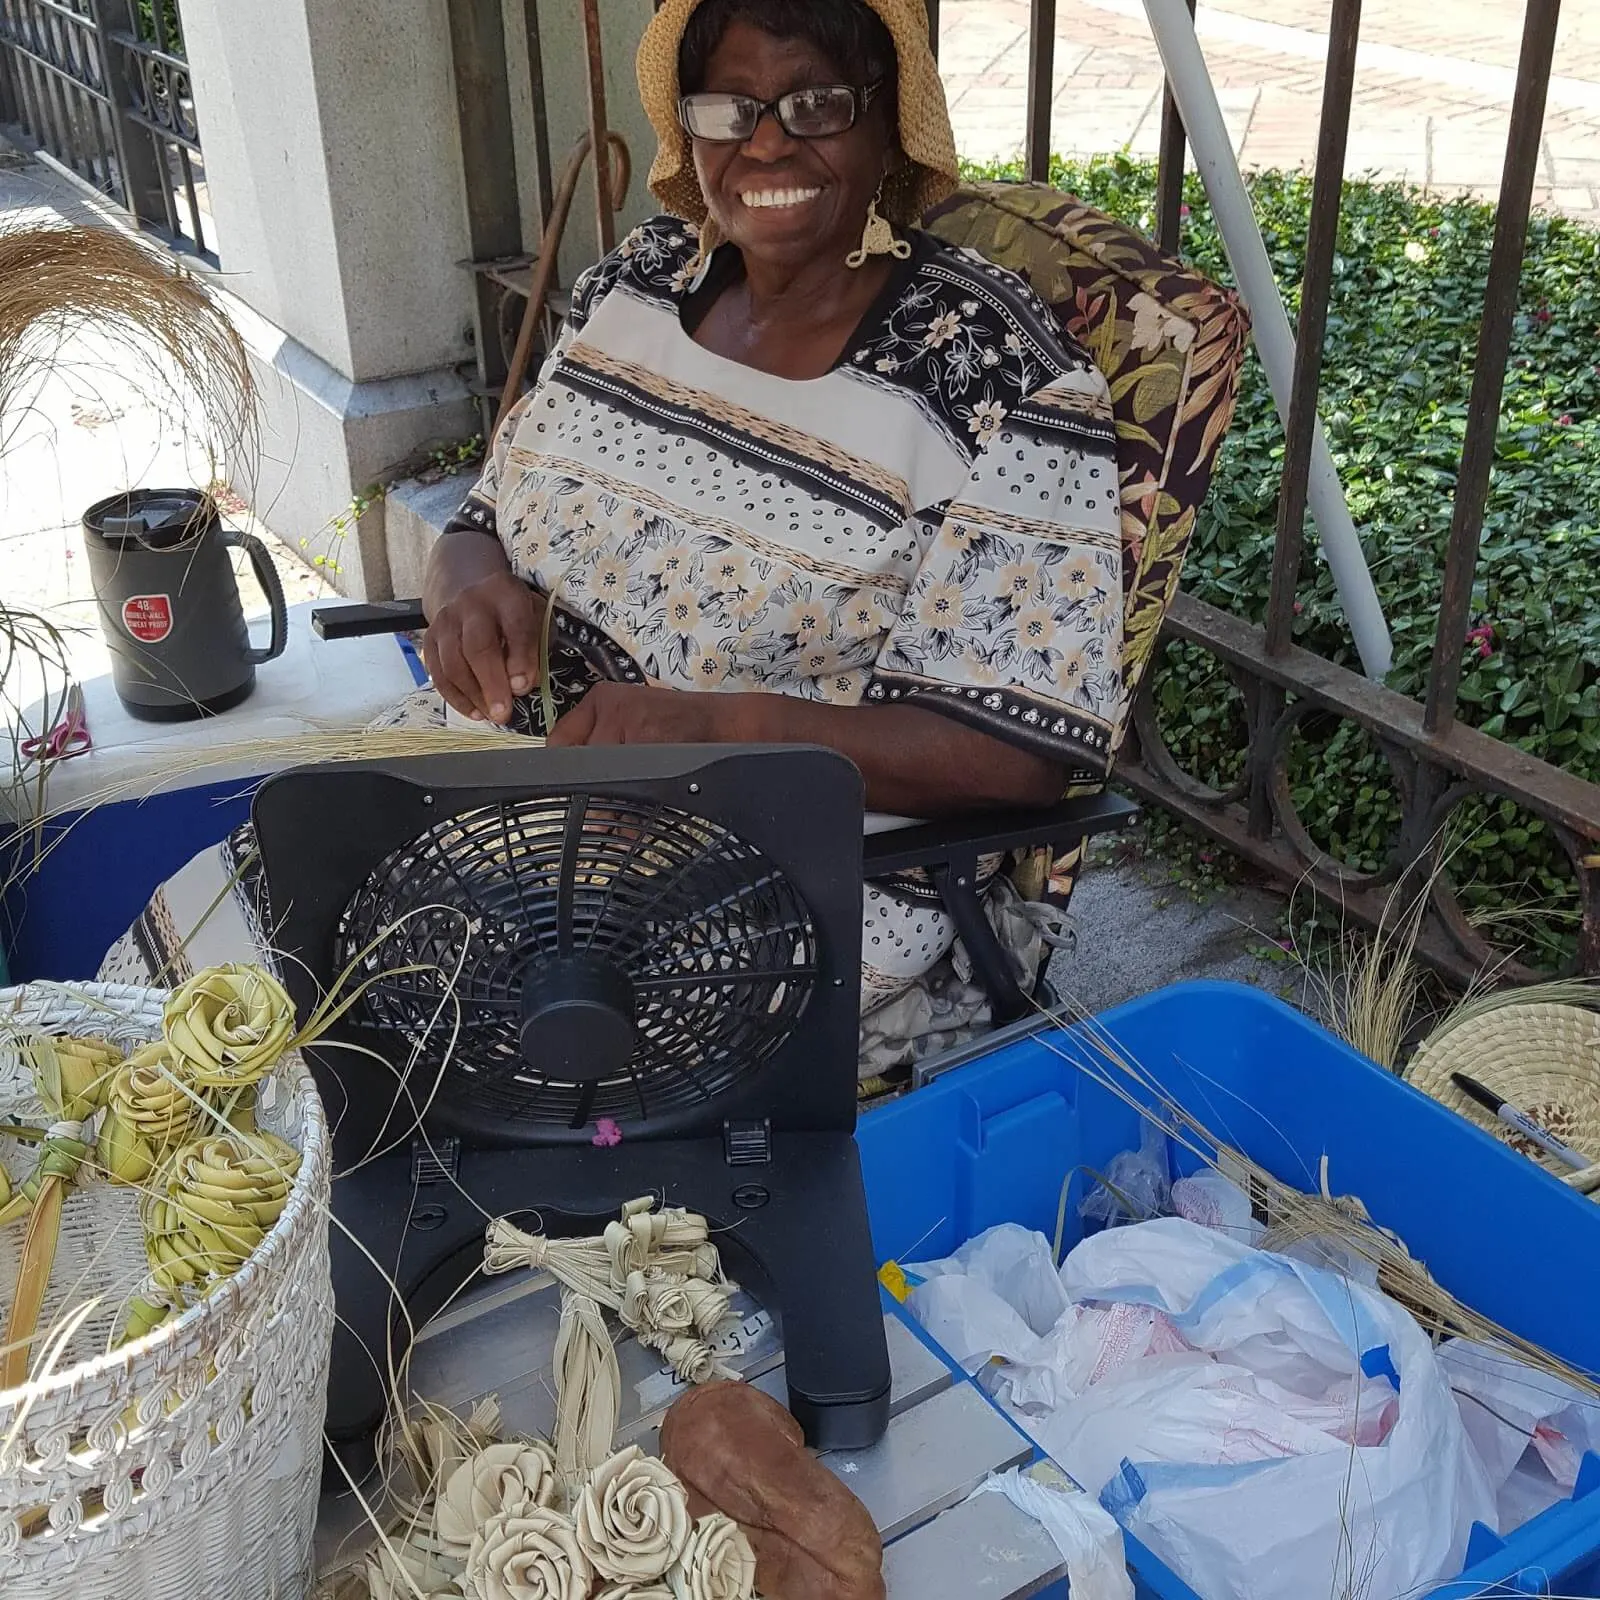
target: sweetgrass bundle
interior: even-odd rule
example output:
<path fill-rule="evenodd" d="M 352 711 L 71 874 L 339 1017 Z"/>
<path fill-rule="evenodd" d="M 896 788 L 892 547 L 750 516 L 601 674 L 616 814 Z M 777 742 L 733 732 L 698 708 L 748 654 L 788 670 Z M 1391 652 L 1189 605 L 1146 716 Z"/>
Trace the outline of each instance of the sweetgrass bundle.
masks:
<path fill-rule="evenodd" d="M 78 335 L 92 332 L 108 358 L 152 400 L 167 402 L 199 433 L 215 461 L 253 459 L 257 425 L 256 392 L 245 348 L 231 321 L 205 283 L 164 249 L 114 227 L 54 222 L 0 227 L 0 452 L 35 388 L 63 361 L 63 352 Z"/>

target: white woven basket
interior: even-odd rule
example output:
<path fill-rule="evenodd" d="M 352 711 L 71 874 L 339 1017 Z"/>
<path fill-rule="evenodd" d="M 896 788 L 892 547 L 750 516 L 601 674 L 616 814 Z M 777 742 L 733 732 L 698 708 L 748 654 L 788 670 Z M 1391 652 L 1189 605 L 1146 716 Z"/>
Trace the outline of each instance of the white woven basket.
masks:
<path fill-rule="evenodd" d="M 302 1152 L 302 1167 L 281 1219 L 244 1267 L 177 1322 L 117 1351 L 109 1347 L 128 1300 L 144 1283 L 147 1271 L 134 1191 L 102 1182 L 76 1188 L 67 1201 L 41 1329 L 90 1299 L 98 1302 L 50 1373 L 0 1394 L 0 1596 L 16 1600 L 297 1600 L 310 1589 L 333 1308 L 326 1233 L 331 1154 L 321 1104 L 302 1062 L 290 1056 L 262 1087 L 260 1123 Z M 127 1050 L 160 1034 L 163 992 L 110 985 L 0 989 L 0 1028 L 106 1038 Z M 16 1048 L 0 1039 L 0 1115 L 37 1121 L 40 1108 Z M 9 1302 L 26 1229 L 21 1222 L 0 1230 L 0 1301 Z M 0 1159 L 18 1182 L 30 1171 L 33 1149 L 0 1137 Z"/>

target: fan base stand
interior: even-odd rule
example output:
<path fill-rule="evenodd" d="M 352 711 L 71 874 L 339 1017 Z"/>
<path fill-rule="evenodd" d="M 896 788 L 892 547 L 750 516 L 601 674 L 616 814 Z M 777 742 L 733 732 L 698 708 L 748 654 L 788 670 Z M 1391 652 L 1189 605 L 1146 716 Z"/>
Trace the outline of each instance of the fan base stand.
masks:
<path fill-rule="evenodd" d="M 339 1461 L 325 1461 L 324 1486 L 337 1491 L 364 1480 L 375 1465 L 375 1433 L 387 1405 L 389 1360 L 398 1367 L 413 1329 L 441 1311 L 481 1264 L 487 1219 L 505 1215 L 529 1231 L 572 1236 L 598 1233 L 628 1200 L 648 1193 L 706 1216 L 729 1276 L 751 1290 L 782 1321 L 789 1405 L 813 1449 L 860 1451 L 879 1441 L 889 1421 L 890 1370 L 858 1155 L 852 1135 L 778 1133 L 768 1164 L 728 1166 L 721 1140 L 636 1141 L 609 1149 L 571 1147 L 461 1152 L 457 1180 L 414 1186 L 409 1151 L 386 1156 L 336 1181 L 333 1194 L 332 1267 L 339 1322 L 334 1338 L 326 1430 Z M 392 1275 L 404 1302 L 403 1315 L 391 1288 L 353 1239 Z"/>

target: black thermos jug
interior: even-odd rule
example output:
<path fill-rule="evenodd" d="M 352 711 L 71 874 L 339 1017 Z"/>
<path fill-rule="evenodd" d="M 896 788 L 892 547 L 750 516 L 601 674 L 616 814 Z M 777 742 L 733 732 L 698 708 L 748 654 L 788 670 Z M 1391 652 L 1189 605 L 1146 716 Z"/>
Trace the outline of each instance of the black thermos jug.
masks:
<path fill-rule="evenodd" d="M 114 688 L 130 715 L 150 721 L 177 721 L 217 714 L 242 703 L 254 689 L 256 666 L 282 654 L 287 642 L 287 611 L 281 583 L 268 551 L 254 536 L 225 526 L 211 496 L 193 489 L 150 489 L 115 495 L 90 507 L 82 519 L 90 573 L 112 659 Z M 269 600 L 272 636 L 266 649 L 252 649 L 228 547 L 244 549 Z"/>

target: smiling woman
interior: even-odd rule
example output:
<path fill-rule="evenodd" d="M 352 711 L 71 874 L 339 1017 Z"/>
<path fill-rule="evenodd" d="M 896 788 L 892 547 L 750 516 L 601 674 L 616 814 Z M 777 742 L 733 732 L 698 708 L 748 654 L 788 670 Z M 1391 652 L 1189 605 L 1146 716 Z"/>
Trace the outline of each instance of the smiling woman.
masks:
<path fill-rule="evenodd" d="M 749 741 L 830 745 L 859 766 L 874 811 L 920 817 L 1055 800 L 1074 776 L 1103 774 L 1122 701 L 1120 512 L 1106 382 L 1020 278 L 919 231 L 920 216 L 955 187 L 955 153 L 922 0 L 665 0 L 639 48 L 640 93 L 660 140 L 650 185 L 669 213 L 644 224 L 575 285 L 571 315 L 534 388 L 506 417 L 483 476 L 433 551 L 426 587 L 428 666 L 440 696 L 460 713 L 547 734 L 552 744 Z M 895 999 L 949 950 L 954 930 L 926 884 L 868 885 L 863 1008 Z"/>

